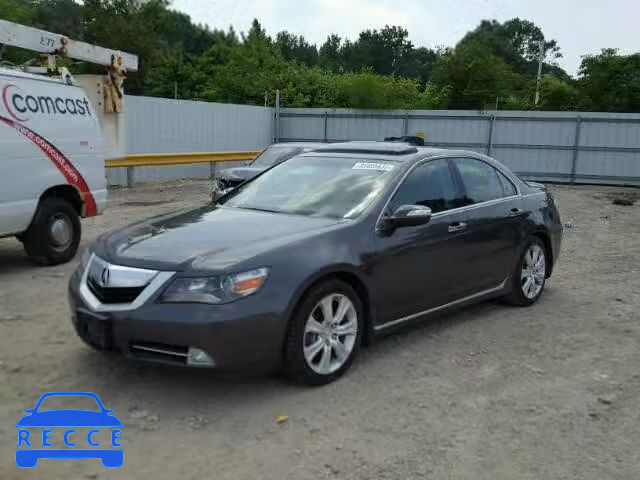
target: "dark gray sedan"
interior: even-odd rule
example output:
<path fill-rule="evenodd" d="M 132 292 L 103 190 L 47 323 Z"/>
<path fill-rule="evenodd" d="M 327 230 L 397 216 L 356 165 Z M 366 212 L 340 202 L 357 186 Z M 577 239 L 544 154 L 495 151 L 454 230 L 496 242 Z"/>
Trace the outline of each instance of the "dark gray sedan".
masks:
<path fill-rule="evenodd" d="M 115 350 L 134 358 L 180 365 L 211 367 L 227 370 L 242 368 L 269 370 L 283 364 L 290 377 L 309 384 L 326 384 L 348 370 L 361 345 L 383 334 L 451 309 L 495 297 L 503 297 L 513 305 L 530 306 L 539 299 L 560 251 L 562 228 L 554 197 L 541 185 L 523 181 L 493 159 L 473 152 L 430 149 L 394 143 L 358 142 L 328 145 L 293 158 L 270 169 L 221 198 L 218 203 L 162 216 L 102 236 L 87 250 L 69 285 L 74 327 L 81 338 L 99 350 Z"/>

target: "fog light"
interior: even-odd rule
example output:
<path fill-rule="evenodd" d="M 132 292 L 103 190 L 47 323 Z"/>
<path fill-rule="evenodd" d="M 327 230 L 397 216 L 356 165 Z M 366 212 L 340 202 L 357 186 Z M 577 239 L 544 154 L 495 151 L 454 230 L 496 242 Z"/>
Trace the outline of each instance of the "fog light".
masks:
<path fill-rule="evenodd" d="M 214 366 L 215 363 L 211 357 L 204 351 L 200 349 L 193 347 L 189 347 L 188 353 L 187 364 L 191 366 Z"/>

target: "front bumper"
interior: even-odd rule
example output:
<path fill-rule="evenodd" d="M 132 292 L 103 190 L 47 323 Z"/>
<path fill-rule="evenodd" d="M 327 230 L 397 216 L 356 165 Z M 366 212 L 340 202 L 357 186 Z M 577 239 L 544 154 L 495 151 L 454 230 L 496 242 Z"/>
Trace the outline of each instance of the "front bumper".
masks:
<path fill-rule="evenodd" d="M 70 280 L 68 293 L 73 325 L 77 333 L 84 341 L 95 349 L 117 351 L 130 358 L 175 365 L 188 365 L 189 348 L 203 350 L 213 361 L 213 367 L 227 371 L 250 370 L 272 370 L 281 362 L 286 324 L 284 313 L 279 310 L 272 296 L 258 292 L 250 297 L 232 303 L 220 305 L 159 303 L 153 296 L 135 308 L 128 309 L 117 306 L 111 311 L 102 308 L 98 310 L 87 300 L 82 287 L 83 277 L 76 272 Z"/>

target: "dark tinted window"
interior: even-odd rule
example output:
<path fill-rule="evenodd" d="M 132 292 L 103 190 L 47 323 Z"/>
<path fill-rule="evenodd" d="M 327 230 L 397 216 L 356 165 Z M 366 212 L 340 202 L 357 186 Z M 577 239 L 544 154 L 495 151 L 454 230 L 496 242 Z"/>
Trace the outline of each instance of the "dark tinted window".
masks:
<path fill-rule="evenodd" d="M 421 205 L 429 207 L 435 213 L 461 206 L 461 199 L 457 197 L 450 169 L 446 160 L 435 160 L 416 167 L 406 178 L 396 193 L 391 203 L 392 211 L 402 205 Z"/>
<path fill-rule="evenodd" d="M 504 195 L 507 196 L 512 196 L 517 194 L 517 191 L 515 187 L 507 177 L 502 174 L 502 173 L 498 171 L 498 176 L 503 188 Z"/>
<path fill-rule="evenodd" d="M 455 163 L 461 176 L 466 192 L 464 204 L 469 205 L 488 201 L 504 197 L 505 195 L 502 184 L 498 176 L 499 174 L 496 169 L 484 162 L 473 159 L 463 158 L 465 159 L 456 159 Z"/>

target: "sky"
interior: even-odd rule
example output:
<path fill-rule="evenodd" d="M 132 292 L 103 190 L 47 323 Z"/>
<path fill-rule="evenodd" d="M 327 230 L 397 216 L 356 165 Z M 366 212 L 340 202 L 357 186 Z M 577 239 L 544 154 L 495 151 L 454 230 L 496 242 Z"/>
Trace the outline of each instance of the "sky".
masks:
<path fill-rule="evenodd" d="M 386 24 L 402 26 L 408 30 L 410 39 L 417 46 L 453 46 L 470 30 L 476 27 L 482 19 L 495 19 L 503 21 L 516 17 L 532 21 L 542 29 L 546 38 L 557 40 L 564 56 L 558 62 L 570 75 L 577 75 L 581 55 L 597 53 L 603 48 L 618 48 L 624 54 L 640 51 L 640 0 L 243 0 L 173 0 L 173 8 L 189 14 L 194 22 L 207 24 L 212 28 L 227 29 L 231 24 L 237 32 L 247 31 L 256 17 L 271 36 L 284 29 L 296 35 L 303 35 L 307 40 L 320 46 L 329 34 L 334 33 L 354 40 L 362 30 L 382 27 Z"/>

